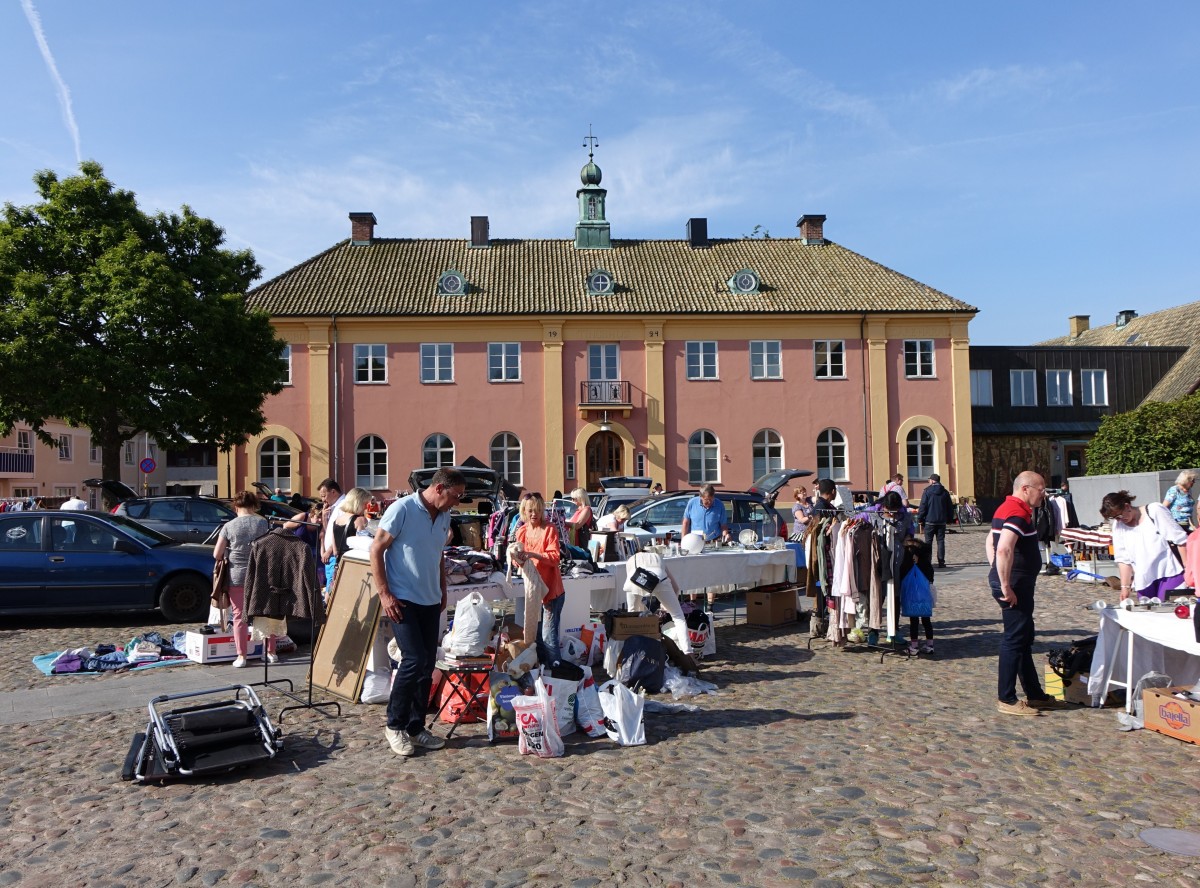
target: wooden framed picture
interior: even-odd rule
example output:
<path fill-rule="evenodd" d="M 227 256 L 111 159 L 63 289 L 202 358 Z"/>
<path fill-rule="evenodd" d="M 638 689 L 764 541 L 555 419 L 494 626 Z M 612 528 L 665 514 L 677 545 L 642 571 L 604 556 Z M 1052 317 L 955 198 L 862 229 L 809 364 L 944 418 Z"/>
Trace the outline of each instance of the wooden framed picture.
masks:
<path fill-rule="evenodd" d="M 365 676 L 367 659 L 376 635 L 380 611 L 380 603 L 371 586 L 372 571 L 369 563 L 345 557 L 339 560 L 331 593 L 326 605 L 327 615 L 312 655 L 311 674 L 312 685 L 351 702 L 358 702 Z"/>

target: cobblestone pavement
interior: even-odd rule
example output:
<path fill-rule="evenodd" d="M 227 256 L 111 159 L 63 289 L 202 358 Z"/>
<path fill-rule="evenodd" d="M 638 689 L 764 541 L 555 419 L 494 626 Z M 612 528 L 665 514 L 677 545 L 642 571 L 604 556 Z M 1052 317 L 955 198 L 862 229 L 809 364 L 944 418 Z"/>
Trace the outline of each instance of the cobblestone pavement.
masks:
<path fill-rule="evenodd" d="M 722 691 L 699 700 L 700 713 L 647 716 L 647 746 L 623 750 L 606 741 L 573 739 L 562 759 L 543 761 L 519 755 L 514 745 L 488 746 L 478 725 L 462 727 L 445 750 L 405 760 L 391 754 L 383 738 L 384 714 L 381 706 L 345 706 L 338 720 L 308 712 L 288 713 L 284 751 L 272 763 L 223 777 L 158 787 L 124 784 L 118 774 L 132 735 L 145 726 L 144 707 L 9 726 L 0 735 L 0 885 L 43 886 L 293 885 L 472 886 L 881 886 L 1200 885 L 1200 860 L 1156 851 L 1138 838 L 1146 827 L 1193 828 L 1199 782 L 1196 748 L 1150 732 L 1121 733 L 1112 710 L 1077 709 L 1022 719 L 994 711 L 999 619 L 981 577 L 983 531 L 950 536 L 950 569 L 939 575 L 936 660 L 809 648 L 797 626 L 764 630 L 718 622 L 719 654 L 703 671 Z M 1 691 L 21 690 L 45 682 L 28 663 L 34 654 L 162 627 L 125 622 L 19 621 L 0 619 Z M 1097 596 L 1093 588 L 1050 577 L 1038 583 L 1038 653 L 1095 631 L 1095 618 L 1082 607 Z M 122 682 L 145 676 L 105 676 L 54 681 Z M 273 714 L 286 700 L 268 695 Z"/>

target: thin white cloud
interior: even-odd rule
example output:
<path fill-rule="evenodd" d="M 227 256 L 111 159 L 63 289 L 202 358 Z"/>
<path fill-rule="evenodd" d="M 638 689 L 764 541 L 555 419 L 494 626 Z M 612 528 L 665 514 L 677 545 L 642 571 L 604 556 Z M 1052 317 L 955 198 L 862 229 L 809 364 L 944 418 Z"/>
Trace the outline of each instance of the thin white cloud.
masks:
<path fill-rule="evenodd" d="M 31 0 L 21 0 L 23 11 L 30 25 L 44 61 L 54 82 L 64 122 L 72 137 L 77 162 L 82 162 L 82 156 L 79 130 L 74 116 L 69 89 L 60 74 L 57 65 L 47 42 L 39 15 Z"/>
<path fill-rule="evenodd" d="M 1018 96 L 1023 98 L 1033 95 L 1049 95 L 1065 86 L 1073 87 L 1081 81 L 1085 72 L 1084 66 L 1078 63 L 1054 67 L 1011 65 L 998 68 L 988 67 L 975 68 L 956 77 L 939 81 L 932 85 L 933 92 L 947 102 L 955 103 L 982 98 L 991 99 Z"/>

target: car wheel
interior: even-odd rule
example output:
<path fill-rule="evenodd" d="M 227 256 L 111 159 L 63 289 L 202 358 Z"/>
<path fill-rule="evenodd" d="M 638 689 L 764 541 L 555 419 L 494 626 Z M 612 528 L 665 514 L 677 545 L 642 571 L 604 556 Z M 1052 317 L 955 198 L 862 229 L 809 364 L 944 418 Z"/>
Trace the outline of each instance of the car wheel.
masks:
<path fill-rule="evenodd" d="M 174 577 L 164 587 L 160 597 L 159 608 L 167 621 L 173 623 L 199 622 L 204 620 L 208 612 L 211 594 L 211 584 L 199 575 L 187 575 Z"/>

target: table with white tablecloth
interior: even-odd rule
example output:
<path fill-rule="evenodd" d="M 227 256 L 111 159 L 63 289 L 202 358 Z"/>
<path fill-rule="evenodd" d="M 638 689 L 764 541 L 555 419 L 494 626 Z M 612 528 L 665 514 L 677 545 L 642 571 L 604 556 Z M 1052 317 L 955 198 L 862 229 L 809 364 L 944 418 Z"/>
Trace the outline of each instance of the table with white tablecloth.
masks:
<path fill-rule="evenodd" d="M 560 624 L 564 632 L 569 628 L 579 628 L 589 619 L 597 595 L 606 601 L 614 586 L 615 578 L 611 568 L 622 567 L 621 583 L 624 581 L 623 564 L 610 563 L 605 565 L 610 572 L 576 577 L 564 577 L 563 581 L 565 598 Z M 515 613 L 518 623 L 523 622 L 524 583 L 517 575 L 510 582 L 510 597 L 516 602 Z M 624 600 L 622 592 L 621 602 L 623 606 Z"/>
<path fill-rule="evenodd" d="M 1135 683 L 1147 672 L 1154 671 L 1170 676 L 1173 685 L 1193 685 L 1200 680 L 1200 643 L 1197 643 L 1192 619 L 1179 619 L 1169 605 L 1148 610 L 1107 607 L 1099 610 L 1100 620 L 1099 632 L 1087 689 L 1096 706 L 1107 696 L 1109 686 L 1127 687 Z M 1127 708 L 1132 712 L 1132 699 L 1128 699 Z"/>
<path fill-rule="evenodd" d="M 663 565 L 681 595 L 692 593 L 726 594 L 738 588 L 753 587 L 788 581 L 796 564 L 796 554 L 790 549 L 775 550 L 713 551 L 695 555 L 668 557 L 662 559 Z M 624 587 L 626 579 L 626 566 L 623 562 L 606 565 L 615 578 L 610 589 L 597 588 L 591 594 L 591 608 L 597 611 L 626 607 Z"/>

